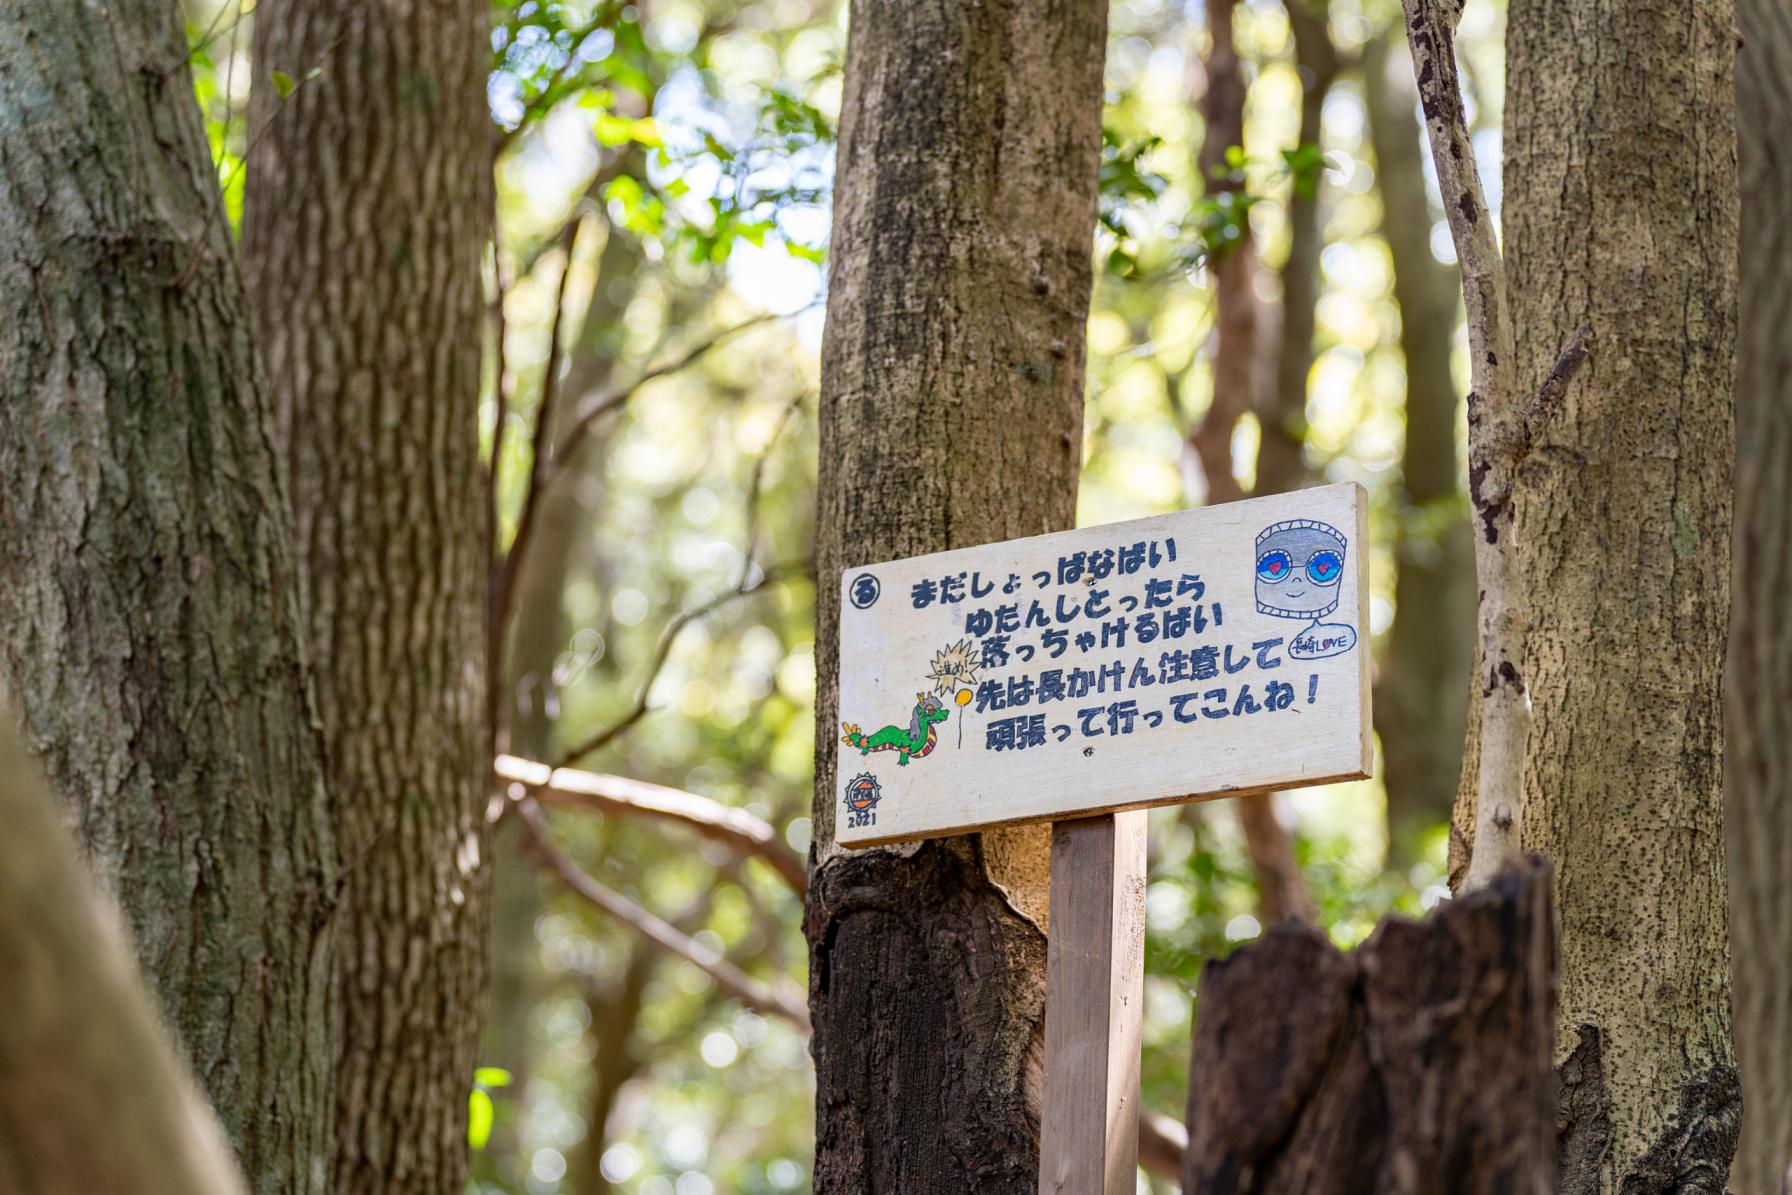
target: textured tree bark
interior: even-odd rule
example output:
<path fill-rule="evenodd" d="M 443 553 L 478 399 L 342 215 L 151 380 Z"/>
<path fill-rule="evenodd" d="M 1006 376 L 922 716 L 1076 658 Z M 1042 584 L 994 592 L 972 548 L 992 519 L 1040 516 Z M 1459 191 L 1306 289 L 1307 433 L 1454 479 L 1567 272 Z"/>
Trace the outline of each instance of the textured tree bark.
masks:
<path fill-rule="evenodd" d="M 0 394 L 0 678 L 101 882 L 119 901 L 160 1004 L 219 1113 L 255 1192 L 321 1192 L 328 1141 L 330 915 L 338 877 L 315 714 L 309 698 L 292 531 L 228 229 L 192 90 L 176 7 L 146 0 L 0 8 L 0 294 Z"/>
<path fill-rule="evenodd" d="M 1549 866 L 1536 858 L 1521 860 L 1480 892 L 1441 906 L 1422 922 L 1388 917 L 1364 946 L 1346 955 L 1311 927 L 1285 925 L 1204 969 L 1193 1048 L 1183 1189 L 1189 1195 L 1541 1195 L 1553 1191 L 1554 1078 L 1552 1071 L 1554 952 Z"/>
<path fill-rule="evenodd" d="M 466 1173 L 465 1118 L 484 1000 L 488 867 L 482 796 L 489 756 L 483 720 L 484 594 L 488 533 L 477 441 L 481 325 L 480 264 L 488 216 L 490 132 L 484 99 L 486 9 L 409 0 L 284 2 L 258 8 L 253 49 L 257 73 L 243 243 L 293 488 L 309 604 L 309 627 L 332 766 L 333 814 L 348 867 L 343 910 L 333 1191 L 458 1191 Z M 283 102 L 267 81 L 274 70 L 298 79 L 323 68 Z"/>
<path fill-rule="evenodd" d="M 1776 1195 L 1792 1191 L 1792 626 L 1785 617 L 1786 595 L 1792 591 L 1792 338 L 1792 157 L 1783 136 L 1792 123 L 1792 10 L 1781 0 L 1737 0 L 1742 39 L 1737 78 L 1741 174 L 1741 232 L 1748 250 L 1741 258 L 1737 394 L 1737 452 L 1734 581 L 1726 688 L 1727 827 L 1736 1043 L 1746 1111 L 1734 1176 L 1737 1195 Z"/>
<path fill-rule="evenodd" d="M 806 916 L 817 1085 L 816 1192 L 971 1191 L 1033 1195 L 1037 1170 L 1038 1037 L 1042 1018 L 1049 833 L 1042 826 L 847 854 L 835 844 L 839 581 L 844 566 L 1068 528 L 1073 521 L 1080 456 L 1085 323 L 1091 287 L 1106 7 L 1100 0 L 1016 0 L 1006 5 L 921 6 L 892 0 L 856 0 L 851 9 L 822 373 L 818 557 L 817 758 L 811 878 Z"/>
<path fill-rule="evenodd" d="M 8 962 L 0 996 L 0 1188 L 16 1195 L 233 1195 L 244 1190 L 220 1128 L 173 1048 L 142 983 L 115 908 L 92 888 L 33 764 L 7 724 L 0 727 L 0 898 L 0 957 Z"/>
<path fill-rule="evenodd" d="M 1534 719 L 1525 784 L 1525 846 L 1548 855 L 1558 867 L 1562 979 L 1559 1038 L 1563 1052 L 1562 1191 L 1572 1193 L 1721 1192 L 1735 1146 L 1740 1106 L 1730 1023 L 1723 829 L 1721 678 L 1729 604 L 1738 235 L 1732 5 L 1725 0 L 1688 7 L 1651 0 L 1513 0 L 1509 10 L 1504 213 L 1519 378 L 1542 378 L 1568 328 L 1591 325 L 1598 347 L 1535 452 L 1517 493 L 1516 524 L 1531 627 L 1526 661 Z"/>
<path fill-rule="evenodd" d="M 1375 39 L 1365 50 L 1362 67 L 1377 185 L 1383 208 L 1381 227 L 1394 267 L 1393 291 L 1401 320 L 1401 348 L 1406 370 L 1405 431 L 1398 495 L 1396 610 L 1374 696 L 1374 712 L 1382 744 L 1388 810 L 1390 863 L 1403 867 L 1417 858 L 1419 834 L 1449 820 L 1461 770 L 1468 687 L 1474 652 L 1473 548 L 1460 488 L 1456 422 L 1460 400 L 1451 371 L 1452 342 L 1460 301 L 1454 272 L 1437 261 L 1430 249 L 1431 214 L 1428 202 L 1411 64 L 1396 34 Z"/>

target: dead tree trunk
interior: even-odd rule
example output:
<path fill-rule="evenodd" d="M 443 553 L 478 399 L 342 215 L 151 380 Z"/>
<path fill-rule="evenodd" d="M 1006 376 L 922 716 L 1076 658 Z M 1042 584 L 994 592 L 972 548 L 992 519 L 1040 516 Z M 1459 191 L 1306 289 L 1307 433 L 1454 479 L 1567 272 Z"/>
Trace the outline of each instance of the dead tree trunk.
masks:
<path fill-rule="evenodd" d="M 484 581 L 489 549 L 478 444 L 481 320 L 480 267 L 489 213 L 490 125 L 484 95 L 488 51 L 485 6 L 401 0 L 283 0 L 258 7 L 244 250 L 293 490 L 319 699 L 330 750 L 333 816 L 346 860 L 338 986 L 343 998 L 335 1090 L 337 1138 L 331 1188 L 350 1193 L 458 1191 L 465 1181 L 467 1100 L 484 1004 L 489 849 L 482 802 L 489 761 L 484 712 Z M 285 97 L 270 81 L 276 70 L 301 83 Z"/>
<path fill-rule="evenodd" d="M 817 1090 L 814 1189 L 822 1195 L 938 1191 L 1034 1194 L 1038 1164 L 1037 1049 L 1042 1020 L 1049 835 L 1044 826 L 846 854 L 832 840 L 837 808 L 838 597 L 843 566 L 1065 529 L 1072 524 L 1080 463 L 1084 336 L 1091 285 L 1106 17 L 1104 0 L 1021 0 L 1001 5 L 915 5 L 902 0 L 855 0 L 850 15 L 820 408 L 816 783 L 807 924 Z"/>
<path fill-rule="evenodd" d="M 1548 864 L 1535 857 L 1515 864 L 1482 891 L 1443 905 L 1422 922 L 1390 917 L 1356 952 L 1340 953 L 1320 931 L 1287 924 L 1203 970 L 1187 1105 L 1190 1135 L 1183 1171 L 1184 1195 L 1545 1195 L 1554 1190 L 1555 1079 L 1551 1067 L 1554 1017 L 1554 941 Z"/>

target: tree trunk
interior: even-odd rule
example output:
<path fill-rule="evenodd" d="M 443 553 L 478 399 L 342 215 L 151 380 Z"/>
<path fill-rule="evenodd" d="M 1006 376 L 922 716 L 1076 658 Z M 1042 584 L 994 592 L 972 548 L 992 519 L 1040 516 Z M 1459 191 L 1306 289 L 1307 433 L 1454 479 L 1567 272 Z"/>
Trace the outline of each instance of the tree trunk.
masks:
<path fill-rule="evenodd" d="M 187 51 L 176 7 L 157 0 L 91 0 L 75 5 L 0 8 L 0 289 L 8 303 L 0 326 L 0 584 L 0 676 L 22 718 L 25 740 L 55 784 L 102 885 L 116 895 L 163 1009 L 223 1121 L 253 1190 L 284 1195 L 325 1189 L 315 1161 L 329 1150 L 331 904 L 339 882 L 314 710 L 310 702 L 291 529 L 229 231 L 185 63 Z"/>
<path fill-rule="evenodd" d="M 1316 308 L 1320 290 L 1320 256 L 1325 244 L 1323 210 L 1324 168 L 1315 172 L 1306 191 L 1299 181 L 1291 187 L 1286 209 L 1290 232 L 1288 256 L 1278 273 L 1281 283 L 1281 318 L 1275 353 L 1274 385 L 1260 403 L 1261 434 L 1254 491 L 1259 494 L 1281 493 L 1309 483 L 1310 476 L 1305 456 L 1309 381 L 1315 358 Z M 1322 144 L 1324 104 L 1340 68 L 1323 9 L 1308 8 L 1308 0 L 1285 0 L 1301 87 L 1300 120 L 1295 148 Z"/>
<path fill-rule="evenodd" d="M 1577 324 L 1592 328 L 1594 355 L 1539 441 L 1517 489 L 1516 524 L 1530 629 L 1525 668 L 1533 714 L 1522 816 L 1525 844 L 1556 863 L 1561 921 L 1562 1191 L 1572 1193 L 1722 1192 L 1736 1141 L 1740 1108 L 1730 1021 L 1722 803 L 1722 675 L 1729 605 L 1738 236 L 1732 5 L 1724 0 L 1689 7 L 1619 0 L 1512 0 L 1509 17 L 1503 214 L 1519 378 L 1536 387 Z"/>
<path fill-rule="evenodd" d="M 337 1140 L 331 1187 L 344 1192 L 458 1191 L 465 1177 L 467 1097 L 483 1011 L 488 850 L 482 804 L 489 746 L 483 721 L 484 579 L 488 545 L 477 438 L 481 328 L 480 265 L 488 216 L 490 131 L 484 99 L 487 48 L 485 7 L 402 0 L 283 0 L 257 9 L 254 44 L 256 71 L 244 241 L 284 446 L 290 461 L 320 699 L 332 763 L 333 813 L 348 868 L 338 984 L 344 1000 L 335 1091 Z M 285 101 L 269 82 L 275 70 L 301 82 Z"/>
<path fill-rule="evenodd" d="M 1737 1047 L 1746 1111 L 1735 1173 L 1737 1195 L 1775 1195 L 1792 1191 L 1792 627 L 1785 615 L 1792 557 L 1792 312 L 1792 158 L 1784 139 L 1792 117 L 1792 14 L 1784 0 L 1738 0 L 1743 42 L 1737 74 L 1743 235 L 1748 248 L 1741 265 L 1738 360 L 1735 564 L 1726 712 L 1727 826 Z"/>
<path fill-rule="evenodd" d="M 1473 549 L 1461 490 L 1457 430 L 1459 399 L 1451 368 L 1452 344 L 1460 303 L 1454 272 L 1438 262 L 1430 250 L 1431 211 L 1427 196 L 1411 63 L 1395 33 L 1370 43 L 1363 64 L 1366 104 L 1383 214 L 1380 228 L 1391 254 L 1406 376 L 1405 429 L 1398 494 L 1396 611 L 1376 685 L 1374 708 L 1383 754 L 1391 864 L 1403 867 L 1416 860 L 1422 832 L 1449 819 L 1462 767 L 1462 746 L 1475 625 Z"/>
<path fill-rule="evenodd" d="M 822 375 L 818 534 L 817 747 L 812 875 L 806 916 L 817 1085 L 816 1192 L 1035 1191 L 1037 1168 L 1038 1037 L 1042 1028 L 1049 834 L 1042 826 L 846 854 L 832 840 L 837 807 L 838 596 L 843 566 L 1065 529 L 1073 523 L 1080 462 L 1084 333 L 1091 287 L 1106 7 L 1100 0 L 938 6 L 857 0 L 851 9 Z"/>
<path fill-rule="evenodd" d="M 0 989 L 0 1188 L 15 1195 L 231 1195 L 243 1190 L 218 1124 L 167 1040 L 161 1019 L 147 997 L 115 908 L 89 884 L 33 766 L 7 724 L 0 727 L 0 898 L 0 957 L 7 961 L 6 983 Z"/>
<path fill-rule="evenodd" d="M 1186 1195 L 1538 1195 L 1552 1192 L 1554 942 L 1548 864 L 1535 858 L 1520 862 L 1482 891 L 1441 906 L 1421 923 L 1390 916 L 1358 950 L 1344 955 L 1319 930 L 1281 926 L 1203 970 L 1192 1060 L 1183 1189 Z"/>
<path fill-rule="evenodd" d="M 1247 214 L 1238 213 L 1238 238 L 1208 262 L 1214 289 L 1212 393 L 1208 410 L 1190 434 L 1187 448 L 1199 462 L 1206 482 L 1205 505 L 1235 501 L 1247 496 L 1232 467 L 1232 436 L 1241 416 L 1253 408 L 1258 334 L 1258 302 L 1252 283 L 1257 260 Z M 1291 249 L 1283 271 L 1283 317 L 1272 385 L 1263 396 L 1257 487 L 1267 494 L 1297 487 L 1305 477 L 1304 436 L 1307 382 L 1311 361 L 1321 233 L 1316 192 L 1307 198 L 1295 192 L 1290 199 Z M 1208 195 L 1243 198 L 1243 179 L 1227 166 L 1227 150 L 1244 146 L 1243 114 L 1248 89 L 1235 46 L 1233 23 L 1236 0 L 1208 0 L 1206 14 L 1211 39 L 1204 65 L 1205 88 L 1200 103 L 1204 126 L 1198 161 Z M 1315 924 L 1318 912 L 1298 866 L 1292 839 L 1277 817 L 1275 792 L 1238 797 L 1234 804 L 1257 884 L 1259 921 L 1268 927 L 1288 919 Z M 1318 142 L 1324 94 L 1332 79 L 1325 28 L 1295 1 L 1288 9 L 1303 66 L 1301 142 Z"/>
<path fill-rule="evenodd" d="M 1253 285 L 1257 259 L 1247 211 L 1241 207 L 1228 225 L 1236 235 L 1213 252 L 1207 264 L 1214 290 L 1212 387 L 1209 407 L 1190 439 L 1206 482 L 1205 504 L 1212 505 L 1238 500 L 1245 495 L 1232 466 L 1232 435 L 1239 418 L 1253 408 L 1253 384 L 1257 347 L 1257 302 Z M 1236 49 L 1233 25 L 1236 0 L 1206 0 L 1205 9 L 1210 41 L 1204 64 L 1204 88 L 1199 103 L 1204 132 L 1197 161 L 1205 193 L 1221 204 L 1243 203 L 1244 176 L 1227 164 L 1228 152 L 1244 148 L 1243 114 L 1248 90 Z"/>

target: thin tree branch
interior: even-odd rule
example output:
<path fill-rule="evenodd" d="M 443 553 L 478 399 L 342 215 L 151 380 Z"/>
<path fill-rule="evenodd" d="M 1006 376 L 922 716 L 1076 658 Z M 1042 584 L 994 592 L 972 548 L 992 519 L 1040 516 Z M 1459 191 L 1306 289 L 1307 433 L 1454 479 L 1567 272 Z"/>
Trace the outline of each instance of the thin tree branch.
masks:
<path fill-rule="evenodd" d="M 565 767 L 599 750 L 630 729 L 650 712 L 649 699 L 653 686 L 668 660 L 677 638 L 687 626 L 729 603 L 795 576 L 809 575 L 813 568 L 812 562 L 804 560 L 775 565 L 744 584 L 719 594 L 698 606 L 681 611 L 670 619 L 663 630 L 647 675 L 639 689 L 636 702 L 620 720 L 592 734 L 564 755 L 555 767 Z"/>
<path fill-rule="evenodd" d="M 607 814 L 656 818 L 682 825 L 745 856 L 757 857 L 770 866 L 800 899 L 806 892 L 806 862 L 783 842 L 772 824 L 741 809 L 686 791 L 626 777 L 562 768 L 509 755 L 498 755 L 494 765 L 495 774 L 541 804 L 594 810 Z"/>
<path fill-rule="evenodd" d="M 488 720 L 494 745 L 499 744 L 503 718 L 502 695 L 509 690 L 504 681 L 505 647 L 516 587 L 533 541 L 539 508 L 547 493 L 571 468 L 580 447 L 598 418 L 625 405 L 647 383 L 684 369 L 724 341 L 752 327 L 784 317 L 765 313 L 724 329 L 675 360 L 645 372 L 628 385 L 600 395 L 580 411 L 557 445 L 550 452 L 552 407 L 557 387 L 560 324 L 564 308 L 564 272 L 554 323 L 554 340 L 534 435 L 535 449 L 529 481 L 515 533 L 500 566 L 494 569 L 488 599 Z M 572 762 L 595 747 L 569 755 L 561 762 Z M 648 712 L 642 707 L 632 716 L 631 723 Z M 563 236 L 576 231 L 577 222 L 569 224 Z"/>
<path fill-rule="evenodd" d="M 510 408 L 510 391 L 506 388 L 505 375 L 507 367 L 505 300 L 515 280 L 507 276 L 503 256 L 503 245 L 495 200 L 490 216 L 495 295 L 490 307 L 490 316 L 494 329 L 494 387 L 495 415 L 490 459 L 486 474 L 489 566 L 488 575 L 495 575 L 502 564 L 497 538 L 500 521 L 500 486 L 503 450 Z"/>
<path fill-rule="evenodd" d="M 567 292 L 580 220 L 569 221 L 560 235 L 564 261 L 558 285 L 547 360 L 534 423 L 531 466 L 515 535 L 492 579 L 492 586 L 488 596 L 487 641 L 487 720 L 490 740 L 496 747 L 501 741 L 504 716 L 503 696 L 507 693 L 505 651 L 507 634 L 523 553 L 534 531 L 543 493 L 553 432 L 554 408 L 558 393 L 558 375 L 563 351 L 561 343 Z"/>
<path fill-rule="evenodd" d="M 219 30 L 219 25 L 226 13 L 232 11 L 232 5 L 221 4 L 198 41 L 190 45 L 187 55 L 177 63 L 163 72 L 161 77 L 165 79 L 181 68 L 188 65 L 218 37 L 234 31 L 244 18 L 254 12 L 253 8 L 245 10 L 239 2 L 235 7 L 236 15 L 227 27 Z"/>
<path fill-rule="evenodd" d="M 1234 803 L 1258 886 L 1260 920 L 1265 929 L 1290 919 L 1309 925 L 1318 925 L 1317 908 L 1300 870 L 1289 835 L 1276 816 L 1274 793 L 1261 793 L 1241 798 Z"/>
<path fill-rule="evenodd" d="M 648 370 L 626 385 L 601 393 L 584 403 L 576 414 L 552 459 L 547 484 L 553 484 L 569 465 L 579 445 L 597 420 L 627 404 L 640 389 L 651 382 L 683 370 L 723 343 L 755 327 L 787 317 L 777 313 L 762 313 L 721 330 L 674 360 Z"/>
<path fill-rule="evenodd" d="M 1576 329 L 1559 354 L 1558 359 L 1524 413 L 1524 436 L 1515 465 L 1521 465 L 1534 448 L 1538 439 L 1559 410 L 1569 383 L 1591 354 L 1588 344 L 1591 334 L 1590 326 L 1582 325 Z"/>
<path fill-rule="evenodd" d="M 754 979 L 722 956 L 584 872 L 553 842 L 535 800 L 527 798 L 517 804 L 523 826 L 538 857 L 571 891 L 653 943 L 703 970 L 723 989 L 749 1009 L 786 1020 L 807 1034 L 811 1031 L 807 1010 L 799 1000 Z"/>
<path fill-rule="evenodd" d="M 1470 496 L 1478 525 L 1475 539 L 1480 660 L 1479 757 L 1475 786 L 1475 835 L 1461 891 L 1483 888 L 1521 851 L 1524 771 L 1530 731 L 1530 707 L 1523 670 L 1528 632 L 1528 611 L 1518 556 L 1511 498 L 1520 467 L 1586 354 L 1587 333 L 1577 332 L 1533 401 L 1525 405 L 1515 385 L 1515 334 L 1511 323 L 1507 276 L 1480 180 L 1462 98 L 1454 38 L 1465 0 L 1402 0 L 1425 125 L 1460 269 L 1470 350 L 1471 390 L 1468 399 Z"/>
<path fill-rule="evenodd" d="M 347 34 L 339 34 L 322 48 L 320 60 L 295 78 L 292 89 L 277 97 L 276 106 L 259 128 L 252 130 L 241 156 L 220 185 L 220 195 L 227 195 L 238 174 L 244 170 L 255 149 L 299 91 L 322 76 L 327 63 L 346 38 Z M 234 67 L 234 54 L 231 70 L 227 71 L 227 90 L 234 85 L 230 81 Z"/>
<path fill-rule="evenodd" d="M 809 396 L 808 391 L 799 391 L 782 410 L 763 449 L 755 459 L 749 480 L 742 566 L 737 587 L 744 587 L 750 578 L 755 563 L 762 492 L 765 469 L 788 423 Z"/>
<path fill-rule="evenodd" d="M 1188 1130 L 1184 1124 L 1173 1117 L 1148 1109 L 1141 1109 L 1138 1130 L 1138 1164 L 1149 1173 L 1166 1180 L 1180 1183 L 1181 1170 L 1188 1143 Z"/>

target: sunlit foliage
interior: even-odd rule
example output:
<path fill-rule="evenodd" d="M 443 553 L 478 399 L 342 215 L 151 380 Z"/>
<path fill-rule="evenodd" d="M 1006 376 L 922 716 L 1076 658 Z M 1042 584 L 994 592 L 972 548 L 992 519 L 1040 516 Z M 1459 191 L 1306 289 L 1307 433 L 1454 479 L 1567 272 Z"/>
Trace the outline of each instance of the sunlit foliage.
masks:
<path fill-rule="evenodd" d="M 496 236 L 485 282 L 494 301 L 483 437 L 499 468 L 499 543 L 513 536 L 554 327 L 560 330 L 562 377 L 622 387 L 758 313 L 776 316 L 644 386 L 599 426 L 570 486 L 584 517 L 566 558 L 565 636 L 550 685 L 533 689 L 561 750 L 626 713 L 648 683 L 651 714 L 582 766 L 684 788 L 750 810 L 806 851 L 813 733 L 813 584 L 801 570 L 690 623 L 653 668 L 667 621 L 769 567 L 807 562 L 813 529 L 820 313 L 845 17 L 835 0 L 505 0 L 494 5 L 490 71 Z M 1298 82 L 1285 10 L 1270 0 L 1241 5 L 1238 41 L 1252 79 L 1245 139 L 1226 159 L 1243 193 L 1210 195 L 1199 177 L 1202 5 L 1168 0 L 1116 0 L 1112 12 L 1089 376 L 1081 521 L 1091 523 L 1173 510 L 1200 487 L 1182 443 L 1209 403 L 1210 263 L 1249 226 L 1264 260 L 1259 298 L 1273 312 L 1290 194 L 1319 194 L 1325 231 L 1315 364 L 1309 380 L 1307 462 L 1320 477 L 1363 482 L 1373 497 L 1374 630 L 1384 632 L 1393 614 L 1392 484 L 1403 433 L 1403 372 L 1359 81 L 1347 70 L 1329 98 L 1321 144 L 1298 143 Z M 493 1057 L 472 1086 L 480 1191 L 519 1193 L 622 1191 L 653 1195 L 806 1190 L 813 1116 L 806 1041 L 793 1025 L 739 1008 L 698 967 L 666 957 L 543 879 L 534 915 L 496 930 L 527 941 L 539 983 L 527 1020 L 527 1057 Z M 554 817 L 554 835 L 587 871 L 768 984 L 806 984 L 800 901 L 769 869 L 663 825 L 569 813 Z M 1184 1100 L 1190 1018 L 1201 964 L 1258 933 L 1252 875 L 1236 823 L 1223 803 L 1153 813 L 1144 1102 L 1176 1115 Z M 1380 789 L 1375 781 L 1288 794 L 1280 802 L 1328 929 L 1342 944 L 1359 941 L 1386 910 L 1417 911 L 1441 897 L 1442 832 L 1410 875 L 1384 872 Z M 190 0 L 194 77 L 233 221 L 240 212 L 253 3 Z M 1464 36 L 1484 163 L 1497 164 L 1498 35 L 1478 8 Z M 1348 59 L 1387 27 L 1398 7 L 1375 0 L 1338 0 L 1329 7 L 1333 40 Z M 600 1068 L 621 1065 L 606 1124 L 589 1119 Z M 1248 482 L 1255 468 L 1255 428 L 1248 417 L 1234 440 L 1234 471 Z M 284 99 L 330 82 L 327 62 L 276 85 Z"/>

